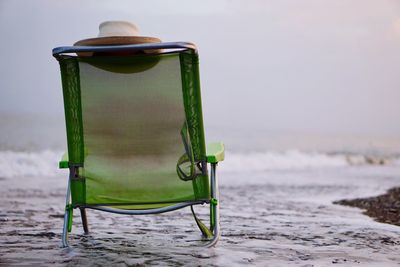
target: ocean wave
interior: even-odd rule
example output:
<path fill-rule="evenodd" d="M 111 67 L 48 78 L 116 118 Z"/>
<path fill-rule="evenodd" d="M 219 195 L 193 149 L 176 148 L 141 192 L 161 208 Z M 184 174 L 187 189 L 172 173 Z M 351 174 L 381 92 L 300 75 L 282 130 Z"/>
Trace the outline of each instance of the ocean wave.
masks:
<path fill-rule="evenodd" d="M 273 170 L 297 170 L 313 168 L 338 167 L 357 165 L 400 165 L 400 161 L 399 157 L 378 157 L 350 154 L 333 154 L 304 152 L 294 150 L 283 152 L 264 152 L 242 153 L 232 153 L 228 151 L 226 154 L 226 159 L 223 163 L 222 172 L 266 171 Z M 50 150 L 45 150 L 37 152 L 0 151 L 0 177 L 7 178 L 26 176 L 49 176 L 60 175 L 60 171 L 58 168 L 58 162 L 63 152 Z"/>
<path fill-rule="evenodd" d="M 303 152 L 295 150 L 283 152 L 257 152 L 242 154 L 244 153 L 228 153 L 226 156 L 226 163 L 225 161 L 223 171 L 230 172 L 237 172 L 246 170 L 257 171 L 284 170 L 297 170 L 313 168 L 338 167 L 360 165 L 400 165 L 400 161 L 398 157 L 388 157 L 351 154 L 332 154 L 313 152 Z"/>
<path fill-rule="evenodd" d="M 27 152 L 5 151 L 0 151 L 0 177 L 7 178 L 19 177 L 24 176 L 51 176 L 56 175 L 60 173 L 58 167 L 58 162 L 63 152 L 58 151 L 46 150 L 36 152 Z"/>

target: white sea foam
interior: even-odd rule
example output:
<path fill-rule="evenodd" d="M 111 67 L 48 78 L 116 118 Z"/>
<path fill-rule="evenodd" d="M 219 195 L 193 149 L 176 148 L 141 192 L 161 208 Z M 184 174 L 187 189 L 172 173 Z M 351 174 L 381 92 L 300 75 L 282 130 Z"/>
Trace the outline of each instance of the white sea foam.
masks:
<path fill-rule="evenodd" d="M 0 151 L 0 177 L 9 178 L 24 176 L 51 176 L 55 175 L 59 173 L 58 168 L 58 162 L 61 157 L 62 152 L 58 151 L 44 150 L 39 152 L 26 152 L 4 151 Z"/>
<path fill-rule="evenodd" d="M 340 155 L 334 156 L 330 156 L 325 154 L 311 153 L 304 153 L 297 151 L 289 151 L 280 153 L 272 152 L 256 152 L 244 154 L 238 153 L 226 154 L 226 162 L 224 162 L 224 166 L 221 170 L 232 172 L 236 172 L 246 170 L 256 171 L 275 170 L 298 169 L 317 167 L 338 166 L 344 166 L 348 165 L 346 158 Z"/>
<path fill-rule="evenodd" d="M 369 165 L 371 164 L 400 165 L 400 160 L 397 158 L 377 158 L 360 155 L 355 155 L 337 154 L 331 155 L 323 153 L 317 153 L 303 152 L 295 150 L 284 152 L 265 152 L 239 153 L 227 152 L 225 161 L 223 162 L 223 166 L 220 170 L 224 172 L 263 171 L 274 170 L 297 170 L 313 168 L 337 167 L 353 165 Z M 44 150 L 37 152 L 28 152 L 0 151 L 0 177 L 8 178 L 24 176 L 48 176 L 59 175 L 58 162 L 62 154 L 62 151 Z"/>
<path fill-rule="evenodd" d="M 355 165 L 400 165 L 400 160 L 395 157 L 377 157 L 351 154 L 331 154 L 312 152 L 307 152 L 307 153 L 295 150 L 284 152 L 257 152 L 242 154 L 244 153 L 227 153 L 223 168 L 220 170 L 226 172 L 255 171 L 284 170 L 296 170 L 314 168 L 337 167 Z"/>

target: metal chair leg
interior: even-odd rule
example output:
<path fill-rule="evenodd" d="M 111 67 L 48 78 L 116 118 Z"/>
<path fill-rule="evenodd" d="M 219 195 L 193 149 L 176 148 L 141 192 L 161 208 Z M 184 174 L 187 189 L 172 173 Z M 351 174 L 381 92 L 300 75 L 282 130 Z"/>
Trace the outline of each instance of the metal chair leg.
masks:
<path fill-rule="evenodd" d="M 211 189 L 210 212 L 210 228 L 207 227 L 196 215 L 194 211 L 193 206 L 191 206 L 191 210 L 195 220 L 204 237 L 208 238 L 208 242 L 203 246 L 207 247 L 211 247 L 215 245 L 218 241 L 220 236 L 219 207 L 218 199 L 219 195 L 218 186 L 216 175 L 216 164 L 211 164 Z"/>
<path fill-rule="evenodd" d="M 85 235 L 86 234 L 90 233 L 89 232 L 87 219 L 86 212 L 85 208 L 80 208 L 80 210 L 82 222 L 83 227 Z"/>
<path fill-rule="evenodd" d="M 213 230 L 213 237 L 210 241 L 206 246 L 207 247 L 211 247 L 215 245 L 218 241 L 220 236 L 220 225 L 219 202 L 218 204 L 219 196 L 218 183 L 216 173 L 216 163 L 212 163 L 214 164 L 211 164 L 211 197 L 212 197 L 210 205 L 210 214 L 211 222 L 210 220 L 211 228 L 212 232 Z"/>
<path fill-rule="evenodd" d="M 62 237 L 62 247 L 67 247 L 69 246 L 68 241 L 68 225 L 69 217 L 69 213 L 66 209 L 64 216 L 64 221 Z"/>
<path fill-rule="evenodd" d="M 64 217 L 63 231 L 62 236 L 62 247 L 67 247 L 69 246 L 68 241 L 68 227 L 70 219 L 69 216 L 73 216 L 72 215 L 67 208 L 70 203 L 70 182 L 68 178 L 67 194 L 66 195 L 66 205 Z"/>

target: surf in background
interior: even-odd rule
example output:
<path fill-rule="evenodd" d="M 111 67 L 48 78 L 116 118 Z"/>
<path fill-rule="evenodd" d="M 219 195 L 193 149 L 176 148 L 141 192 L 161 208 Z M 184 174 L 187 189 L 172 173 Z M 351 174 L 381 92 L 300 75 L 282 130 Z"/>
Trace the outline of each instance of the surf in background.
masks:
<path fill-rule="evenodd" d="M 372 142 L 367 138 L 335 137 L 312 135 L 292 135 L 285 133 L 279 134 L 266 131 L 253 131 L 248 134 L 244 131 L 217 128 L 206 125 L 207 133 L 207 142 L 223 140 L 227 149 L 226 161 L 221 164 L 220 171 L 224 173 L 260 172 L 265 171 L 303 170 L 313 168 L 323 168 L 370 165 L 400 165 L 400 148 L 396 147 L 396 140 L 386 139 L 376 139 Z M 0 114 L 0 121 L 3 129 L 0 133 L 0 177 L 7 178 L 15 178 L 23 176 L 51 176 L 60 175 L 58 168 L 58 162 L 66 148 L 65 138 L 64 118 L 42 118 L 31 115 L 11 114 Z"/>

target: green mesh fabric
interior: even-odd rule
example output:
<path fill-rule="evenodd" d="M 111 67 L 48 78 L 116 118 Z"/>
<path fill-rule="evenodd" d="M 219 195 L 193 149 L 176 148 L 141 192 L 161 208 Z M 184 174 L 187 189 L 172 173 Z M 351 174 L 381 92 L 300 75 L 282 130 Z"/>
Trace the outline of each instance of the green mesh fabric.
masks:
<path fill-rule="evenodd" d="M 73 58 L 66 58 L 60 62 L 63 88 L 64 106 L 66 120 L 69 158 L 69 163 L 76 164 L 82 163 L 84 158 L 83 145 L 82 120 L 81 113 L 81 99 L 78 62 Z"/>
<path fill-rule="evenodd" d="M 183 88 L 183 96 L 186 116 L 191 146 L 194 158 L 195 161 L 204 163 L 204 168 L 206 168 L 206 153 L 204 133 L 200 87 L 199 68 L 198 55 L 190 52 L 185 52 L 180 54 L 181 75 Z M 201 178 L 193 180 L 193 185 L 195 189 L 195 192 L 209 192 L 208 176 L 205 173 Z"/>
<path fill-rule="evenodd" d="M 67 57 L 60 61 L 60 65 L 62 78 L 64 105 L 65 113 L 68 145 L 69 163 L 70 166 L 82 166 L 84 159 L 84 149 L 83 132 L 81 102 L 81 98 L 78 63 L 76 59 Z M 70 182 L 71 186 L 72 198 L 73 203 L 85 203 L 85 180 L 79 176 L 77 177 L 72 177 Z"/>
<path fill-rule="evenodd" d="M 79 178 L 71 181 L 72 200 L 74 205 L 108 205 L 135 208 L 152 208 L 185 201 L 206 200 L 210 198 L 208 179 L 206 172 L 190 181 L 183 181 L 177 176 L 176 165 L 178 160 L 186 152 L 180 132 L 183 126 L 187 123 L 192 151 L 196 162 L 205 160 L 205 150 L 197 60 L 197 55 L 190 53 L 172 53 L 174 54 L 131 56 L 96 56 L 88 58 L 77 58 L 65 57 L 60 60 L 63 82 L 69 156 L 77 154 L 76 158 L 83 166 L 79 171 Z M 77 114 L 77 119 L 69 114 Z"/>

